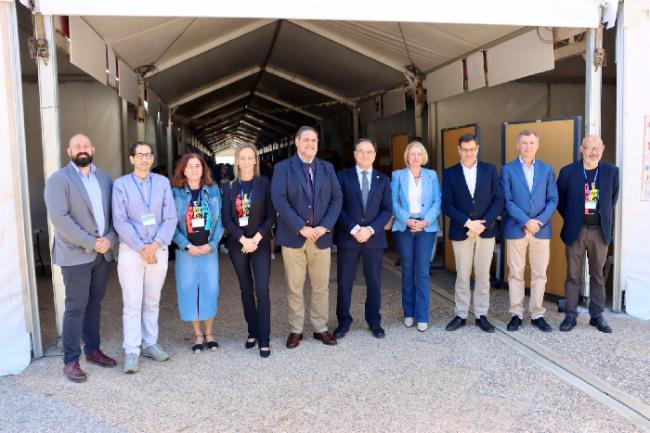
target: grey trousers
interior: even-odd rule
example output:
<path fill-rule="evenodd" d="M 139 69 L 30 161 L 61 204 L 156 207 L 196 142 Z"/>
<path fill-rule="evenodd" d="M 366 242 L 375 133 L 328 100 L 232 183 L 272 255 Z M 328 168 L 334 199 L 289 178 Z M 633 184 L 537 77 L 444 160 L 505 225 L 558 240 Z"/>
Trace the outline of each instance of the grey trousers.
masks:
<path fill-rule="evenodd" d="M 567 270 L 567 276 L 565 284 L 566 308 L 566 317 L 576 317 L 583 272 L 584 258 L 586 252 L 589 265 L 590 285 L 590 295 L 589 312 L 591 317 L 597 317 L 602 314 L 606 300 L 603 271 L 607 259 L 608 247 L 603 238 L 601 227 L 584 225 L 581 230 L 577 239 L 573 244 L 566 246 Z"/>

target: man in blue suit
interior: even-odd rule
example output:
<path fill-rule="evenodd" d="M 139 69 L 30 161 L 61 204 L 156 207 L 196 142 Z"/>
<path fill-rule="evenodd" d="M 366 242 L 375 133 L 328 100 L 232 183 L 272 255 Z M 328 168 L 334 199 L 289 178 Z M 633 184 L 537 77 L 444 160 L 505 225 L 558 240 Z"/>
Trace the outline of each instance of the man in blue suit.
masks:
<path fill-rule="evenodd" d="M 291 330 L 286 344 L 288 348 L 296 348 L 303 337 L 303 331 L 305 310 L 304 301 L 304 282 L 308 270 L 312 287 L 310 314 L 314 338 L 328 345 L 336 345 L 336 339 L 328 332 L 327 325 L 329 313 L 329 280 L 331 256 L 332 231 L 341 210 L 342 198 L 340 187 L 332 164 L 317 158 L 318 142 L 318 135 L 314 127 L 304 126 L 297 131 L 295 141 L 297 154 L 277 164 L 272 181 L 271 192 L 273 204 L 278 214 L 276 225 L 276 242 L 281 245 L 287 283 L 288 310 L 289 322 Z"/>
<path fill-rule="evenodd" d="M 489 309 L 490 269 L 498 229 L 497 220 L 503 209 L 503 194 L 499 183 L 496 166 L 478 160 L 479 145 L 473 134 L 462 134 L 458 141 L 458 150 L 461 162 L 443 171 L 442 192 L 442 206 L 444 213 L 451 219 L 448 236 L 452 243 L 457 271 L 455 287 L 455 316 L 445 328 L 449 331 L 454 331 L 465 325 L 471 301 L 470 280 L 473 268 L 475 277 L 474 298 L 474 313 L 477 325 L 485 332 L 494 332 L 495 328 L 486 317 Z"/>
<path fill-rule="evenodd" d="M 371 168 L 376 156 L 376 145 L 371 139 L 363 138 L 356 143 L 354 151 L 356 167 L 340 172 L 338 176 L 343 196 L 343 205 L 337 224 L 335 239 L 337 246 L 337 280 L 338 284 L 337 315 L 339 325 L 333 333 L 337 339 L 344 337 L 348 331 L 353 320 L 350 311 L 352 289 L 359 259 L 361 258 L 367 289 L 365 308 L 365 319 L 374 337 L 382 338 L 386 335 L 381 325 L 381 280 L 382 258 L 384 250 L 387 246 L 386 237 L 384 228 L 392 214 L 392 204 L 389 177 Z"/>
<path fill-rule="evenodd" d="M 529 309 L 531 316 L 531 323 L 543 332 L 549 332 L 553 329 L 544 319 L 543 300 L 547 278 L 546 273 L 550 258 L 550 241 L 552 237 L 551 219 L 558 202 L 558 196 L 553 167 L 535 158 L 539 145 L 539 138 L 534 131 L 524 130 L 517 136 L 517 145 L 519 157 L 502 167 L 501 185 L 503 190 L 505 207 L 504 236 L 506 240 L 507 260 L 509 271 L 509 290 L 511 319 L 506 328 L 510 331 L 518 330 L 523 320 L 525 288 L 524 275 L 526 264 L 526 256 L 528 251 L 531 274 Z"/>
<path fill-rule="evenodd" d="M 604 147 L 601 137 L 596 136 L 585 136 L 580 149 L 583 159 L 561 168 L 557 183 L 559 195 L 558 210 L 564 221 L 561 237 L 566 246 L 567 266 L 567 276 L 565 284 L 566 300 L 566 316 L 560 327 L 560 331 L 569 332 L 576 326 L 577 308 L 586 252 L 589 262 L 590 284 L 590 296 L 589 311 L 591 318 L 589 323 L 603 333 L 611 333 L 612 329 L 602 316 L 606 299 L 603 271 L 607 258 L 609 245 L 612 237 L 613 214 L 619 192 L 619 168 L 601 161 Z"/>

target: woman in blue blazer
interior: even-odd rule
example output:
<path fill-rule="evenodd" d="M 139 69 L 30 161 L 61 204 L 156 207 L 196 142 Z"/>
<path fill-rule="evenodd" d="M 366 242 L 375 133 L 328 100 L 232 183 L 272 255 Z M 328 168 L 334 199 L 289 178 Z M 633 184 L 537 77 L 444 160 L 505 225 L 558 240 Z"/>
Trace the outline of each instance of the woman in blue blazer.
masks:
<path fill-rule="evenodd" d="M 218 279 L 218 257 L 217 248 L 224 231 L 221 219 L 221 195 L 218 186 L 214 184 L 209 167 L 200 155 L 193 153 L 187 153 L 181 158 L 176 168 L 172 182 L 174 188 L 172 189 L 178 218 L 178 222 L 173 241 L 177 246 L 175 265 L 178 306 L 181 319 L 192 323 L 194 334 L 193 352 L 198 353 L 205 349 L 216 350 L 218 345 L 213 336 L 213 324 L 217 309 L 217 300 L 219 292 Z"/>
<path fill-rule="evenodd" d="M 422 332 L 428 330 L 428 322 L 430 283 L 429 269 L 432 251 L 436 236 L 441 205 L 441 195 L 436 172 L 422 167 L 428 160 L 427 151 L 420 141 L 411 141 L 404 151 L 404 160 L 407 167 L 393 172 L 391 184 L 394 219 L 392 228 L 399 252 L 402 271 L 402 302 L 405 326 L 410 327 L 417 321 L 417 329 Z"/>

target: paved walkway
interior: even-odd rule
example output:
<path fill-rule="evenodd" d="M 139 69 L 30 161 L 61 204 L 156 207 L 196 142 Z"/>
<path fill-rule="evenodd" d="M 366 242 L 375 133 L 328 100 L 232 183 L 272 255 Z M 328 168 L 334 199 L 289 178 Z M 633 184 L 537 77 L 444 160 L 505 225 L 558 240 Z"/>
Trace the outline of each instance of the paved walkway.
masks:
<path fill-rule="evenodd" d="M 586 390 L 557 372 L 557 366 L 547 365 L 514 346 L 505 333 L 485 334 L 472 325 L 451 334 L 443 329 L 454 310 L 442 294 L 451 281 L 442 274 L 434 276 L 430 328 L 425 334 L 401 325 L 400 277 L 388 268 L 383 273 L 385 340 L 373 339 L 363 322 L 363 280 L 359 274 L 355 288 L 353 330 L 335 347 L 326 347 L 309 337 L 294 351 L 283 347 L 287 332 L 284 276 L 280 256 L 274 263 L 271 283 L 272 301 L 272 356 L 261 360 L 256 351 L 243 348 L 246 332 L 235 274 L 227 257 L 220 257 L 221 289 L 216 335 L 221 347 L 217 353 L 191 354 L 191 334 L 190 328 L 178 319 L 172 266 L 163 292 L 160 341 L 173 358 L 162 365 L 143 358 L 140 373 L 126 376 L 120 368 L 104 369 L 81 362 L 89 375 L 89 382 L 77 385 L 63 378 L 61 357 L 48 357 L 33 362 L 21 376 L 0 378 L 0 432 L 52 431 L 57 432 L 191 432 L 196 431 L 257 432 L 629 432 L 645 431 L 644 423 L 609 404 L 608 398 Z M 650 369 L 647 361 L 650 350 L 650 324 L 622 315 L 606 314 L 615 331 L 608 337 L 587 326 L 585 317 L 573 333 L 544 335 L 526 326 L 519 334 L 586 370 L 629 397 L 632 403 L 650 404 Z M 121 298 L 114 271 L 103 311 L 103 349 L 121 362 Z M 494 318 L 507 321 L 506 292 L 498 289 L 492 294 Z M 52 337 L 53 311 L 45 307 L 42 313 L 45 339 Z M 332 269 L 331 328 L 335 327 L 335 273 Z M 548 305 L 550 321 L 556 328 L 561 318 Z M 41 291 L 41 305 L 50 305 L 47 291 Z"/>

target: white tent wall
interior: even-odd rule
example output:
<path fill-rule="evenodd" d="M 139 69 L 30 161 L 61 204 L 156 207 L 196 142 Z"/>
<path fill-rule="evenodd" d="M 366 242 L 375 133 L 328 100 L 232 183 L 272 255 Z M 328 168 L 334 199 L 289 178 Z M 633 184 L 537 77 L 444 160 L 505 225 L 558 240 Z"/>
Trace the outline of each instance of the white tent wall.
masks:
<path fill-rule="evenodd" d="M 508 83 L 493 87 L 488 87 L 438 101 L 437 106 L 437 142 L 441 147 L 440 129 L 475 123 L 480 123 L 481 160 L 500 166 L 502 157 L 501 132 L 501 122 L 508 121 L 540 119 L 551 117 L 584 116 L 584 84 L 552 84 L 532 83 Z M 615 86 L 603 86 L 603 113 L 602 128 L 604 141 L 612 144 L 606 148 L 605 159 L 611 161 L 615 160 Z M 433 103 L 429 111 L 433 114 Z"/>

